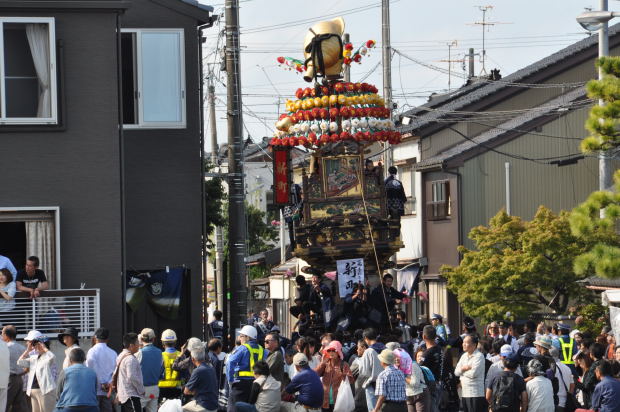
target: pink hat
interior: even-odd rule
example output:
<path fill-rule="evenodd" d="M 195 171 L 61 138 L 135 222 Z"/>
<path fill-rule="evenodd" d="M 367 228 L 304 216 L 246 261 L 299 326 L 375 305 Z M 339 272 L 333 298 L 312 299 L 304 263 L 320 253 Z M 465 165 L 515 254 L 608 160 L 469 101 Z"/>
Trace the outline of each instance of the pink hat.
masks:
<path fill-rule="evenodd" d="M 328 351 L 333 350 L 337 352 L 341 360 L 345 357 L 344 356 L 342 350 L 342 346 L 340 342 L 333 339 L 323 351 L 323 355 L 326 356 Z"/>
<path fill-rule="evenodd" d="M 398 348 L 394 350 L 394 355 L 400 360 L 399 369 L 406 375 L 412 375 L 412 359 L 408 353 L 402 348 Z"/>

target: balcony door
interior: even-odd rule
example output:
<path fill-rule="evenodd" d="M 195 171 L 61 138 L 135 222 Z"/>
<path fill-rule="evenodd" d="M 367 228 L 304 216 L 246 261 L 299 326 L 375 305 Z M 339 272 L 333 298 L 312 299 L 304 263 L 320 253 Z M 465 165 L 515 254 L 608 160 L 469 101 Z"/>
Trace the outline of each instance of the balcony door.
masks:
<path fill-rule="evenodd" d="M 45 209 L 31 208 L 0 208 L 0 255 L 8 256 L 18 271 L 24 268 L 26 257 L 31 256 L 37 256 L 40 260 L 40 267 L 45 273 L 51 289 L 60 289 L 59 252 L 59 213 L 58 208 Z"/>

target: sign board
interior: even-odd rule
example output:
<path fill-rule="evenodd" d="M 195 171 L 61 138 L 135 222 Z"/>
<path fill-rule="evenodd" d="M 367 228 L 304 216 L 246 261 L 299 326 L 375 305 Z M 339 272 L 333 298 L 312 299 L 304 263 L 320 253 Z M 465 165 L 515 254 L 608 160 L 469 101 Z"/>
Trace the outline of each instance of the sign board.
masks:
<path fill-rule="evenodd" d="M 273 152 L 274 188 L 274 204 L 280 206 L 286 205 L 290 203 L 290 178 L 289 174 L 290 160 L 289 149 L 274 149 Z"/>
<path fill-rule="evenodd" d="M 348 294 L 352 292 L 356 283 L 364 283 L 364 262 L 363 258 L 353 259 L 337 260 L 337 273 L 340 297 L 343 298 Z"/>

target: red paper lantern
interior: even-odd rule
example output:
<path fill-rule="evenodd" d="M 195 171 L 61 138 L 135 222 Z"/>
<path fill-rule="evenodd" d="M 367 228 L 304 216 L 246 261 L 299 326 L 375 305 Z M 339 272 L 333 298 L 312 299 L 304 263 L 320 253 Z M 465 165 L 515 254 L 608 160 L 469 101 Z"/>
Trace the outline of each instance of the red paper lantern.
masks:
<path fill-rule="evenodd" d="M 344 131 L 340 133 L 340 139 L 342 140 L 346 140 L 351 138 L 351 136 L 349 132 Z"/>
<path fill-rule="evenodd" d="M 347 50 L 352 50 L 353 48 L 353 44 L 351 43 L 347 43 L 344 45 L 344 49 Z"/>
<path fill-rule="evenodd" d="M 330 138 L 329 135 L 325 134 L 322 134 L 320 140 L 321 143 L 324 144 L 328 143 Z"/>
<path fill-rule="evenodd" d="M 341 117 L 346 118 L 350 117 L 350 108 L 346 106 L 344 106 L 340 108 L 339 113 Z M 338 110 L 337 108 L 336 110 Z"/>
<path fill-rule="evenodd" d="M 302 88 L 298 88 L 295 94 L 295 95 L 298 99 L 302 99 L 303 97 L 304 90 Z"/>
<path fill-rule="evenodd" d="M 315 107 L 311 110 L 311 114 L 313 119 L 317 119 L 320 118 L 320 109 Z"/>
<path fill-rule="evenodd" d="M 327 109 L 323 108 L 321 109 L 320 110 L 320 118 L 323 119 L 327 119 L 329 115 L 329 111 Z"/>
<path fill-rule="evenodd" d="M 337 142 L 339 139 L 339 135 L 335 133 L 330 136 L 331 143 L 332 142 Z"/>
<path fill-rule="evenodd" d="M 338 108 L 334 107 L 333 107 L 329 109 L 329 114 L 331 119 L 334 120 L 338 117 L 339 112 Z"/>
<path fill-rule="evenodd" d="M 307 97 L 311 96 L 312 90 L 314 89 L 312 89 L 308 87 L 304 89 L 303 93 L 303 97 Z"/>
<path fill-rule="evenodd" d="M 310 132 L 308 135 L 308 140 L 311 144 L 315 144 L 317 140 L 317 137 L 315 132 Z"/>
<path fill-rule="evenodd" d="M 329 96 L 330 92 L 329 94 L 329 88 L 326 86 L 322 86 L 321 90 L 323 95 L 325 96 Z"/>
<path fill-rule="evenodd" d="M 345 91 L 345 87 L 343 83 L 339 82 L 334 85 L 334 89 L 336 93 L 340 94 Z"/>
<path fill-rule="evenodd" d="M 352 62 L 351 58 L 347 57 L 345 57 L 343 61 L 344 64 L 346 65 L 350 65 Z"/>
<path fill-rule="evenodd" d="M 350 83 L 346 83 L 346 90 L 350 92 L 354 92 L 355 90 L 355 86 L 354 84 L 349 82 Z M 355 57 L 353 59 L 355 62 Z"/>

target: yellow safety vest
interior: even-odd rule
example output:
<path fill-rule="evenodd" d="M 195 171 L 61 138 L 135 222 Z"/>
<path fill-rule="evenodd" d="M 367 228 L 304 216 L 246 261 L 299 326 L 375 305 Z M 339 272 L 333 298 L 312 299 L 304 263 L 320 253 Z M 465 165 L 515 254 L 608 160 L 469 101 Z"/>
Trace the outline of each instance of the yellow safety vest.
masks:
<path fill-rule="evenodd" d="M 172 365 L 177 358 L 182 354 L 178 351 L 174 352 L 165 352 L 165 350 L 162 354 L 163 359 L 164 371 L 164 379 L 160 380 L 158 386 L 161 388 L 176 388 L 181 386 L 181 381 L 179 376 L 179 372 L 172 369 Z"/>
<path fill-rule="evenodd" d="M 572 351 L 574 343 L 573 337 L 572 339 L 571 337 L 568 343 L 567 343 L 560 337 L 558 339 L 561 345 L 562 357 L 561 363 L 568 365 L 574 365 L 574 362 L 572 358 Z"/>
<path fill-rule="evenodd" d="M 254 377 L 253 369 L 255 362 L 261 361 L 263 359 L 264 349 L 259 345 L 255 348 L 248 344 L 242 344 L 247 348 L 249 352 L 249 370 L 239 371 L 238 373 L 238 377 Z M 256 355 L 256 360 L 254 359 Z"/>

